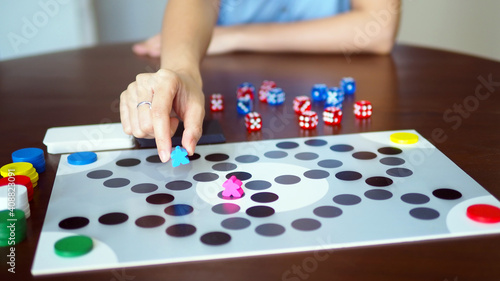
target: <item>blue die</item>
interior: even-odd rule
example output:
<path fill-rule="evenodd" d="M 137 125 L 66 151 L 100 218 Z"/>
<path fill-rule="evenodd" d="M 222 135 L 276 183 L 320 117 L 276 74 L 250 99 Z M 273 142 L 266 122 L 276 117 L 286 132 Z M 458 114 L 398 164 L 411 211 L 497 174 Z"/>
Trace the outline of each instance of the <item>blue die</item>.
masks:
<path fill-rule="evenodd" d="M 327 98 L 327 93 L 328 89 L 326 84 L 315 84 L 312 89 L 311 94 L 312 100 L 318 102 L 325 101 Z"/>
<path fill-rule="evenodd" d="M 343 77 L 341 81 L 341 87 L 344 93 L 350 95 L 354 94 L 356 89 L 355 80 L 351 77 Z"/>
<path fill-rule="evenodd" d="M 342 103 L 344 99 L 344 94 L 340 88 L 338 87 L 332 87 L 328 89 L 328 91 L 327 98 L 325 104 L 325 108 L 333 106 L 338 108 L 341 109 L 342 107 Z"/>
<path fill-rule="evenodd" d="M 252 111 L 253 107 L 252 101 L 248 96 L 244 98 L 239 98 L 237 101 L 237 110 L 238 114 L 246 115 L 247 114 Z"/>
<path fill-rule="evenodd" d="M 284 103 L 285 99 L 285 95 L 284 91 L 280 88 L 274 88 L 268 91 L 267 100 L 268 104 L 273 105 L 280 105 Z"/>
<path fill-rule="evenodd" d="M 253 93 L 255 92 L 255 88 L 253 84 L 248 82 L 245 82 L 241 83 L 238 87 L 238 89 L 242 88 L 246 88 L 250 89 Z"/>

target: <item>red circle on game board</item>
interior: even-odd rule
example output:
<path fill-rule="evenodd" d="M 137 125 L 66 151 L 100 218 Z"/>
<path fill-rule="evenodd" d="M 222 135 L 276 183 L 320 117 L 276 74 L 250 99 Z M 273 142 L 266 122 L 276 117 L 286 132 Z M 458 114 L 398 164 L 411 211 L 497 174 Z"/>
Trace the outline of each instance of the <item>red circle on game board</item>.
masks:
<path fill-rule="evenodd" d="M 467 208 L 467 216 L 471 219 L 477 222 L 486 223 L 496 223 L 500 222 L 500 208 L 492 205 L 484 204 L 474 204 L 476 205 L 472 205 Z"/>

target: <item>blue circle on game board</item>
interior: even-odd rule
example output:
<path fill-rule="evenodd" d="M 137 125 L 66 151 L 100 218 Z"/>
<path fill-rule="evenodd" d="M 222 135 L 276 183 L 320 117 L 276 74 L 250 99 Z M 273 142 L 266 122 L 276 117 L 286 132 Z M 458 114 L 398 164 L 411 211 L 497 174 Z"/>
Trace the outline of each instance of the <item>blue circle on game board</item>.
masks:
<path fill-rule="evenodd" d="M 275 146 L 282 149 L 291 149 L 296 148 L 300 145 L 298 143 L 290 141 L 286 141 L 275 144 L 277 145 Z"/>
<path fill-rule="evenodd" d="M 269 151 L 264 154 L 265 157 L 273 159 L 278 159 L 286 157 L 289 154 L 283 151 Z"/>
<path fill-rule="evenodd" d="M 325 168 L 336 168 L 342 166 L 343 164 L 341 161 L 332 159 L 325 159 L 327 160 L 322 160 L 317 163 L 318 165 L 319 166 Z"/>
<path fill-rule="evenodd" d="M 182 216 L 187 215 L 193 212 L 194 208 L 192 206 L 185 204 L 177 204 L 166 207 L 164 210 L 165 213 L 172 216 Z"/>
<path fill-rule="evenodd" d="M 232 230 L 238 230 L 243 229 L 249 226 L 250 226 L 251 223 L 249 219 L 238 217 L 231 217 L 233 218 L 229 218 L 222 221 L 221 224 L 224 228 Z"/>
<path fill-rule="evenodd" d="M 259 161 L 259 157 L 254 155 L 242 155 L 235 158 L 236 161 L 242 163 L 253 163 Z"/>
<path fill-rule="evenodd" d="M 324 140 L 320 139 L 311 139 L 306 141 L 305 140 L 305 144 L 311 146 L 323 146 L 327 144 L 328 143 Z"/>
<path fill-rule="evenodd" d="M 93 179 L 101 179 L 109 177 L 114 174 L 112 173 L 114 172 L 107 170 L 94 170 L 96 171 L 92 171 L 87 174 L 87 177 Z"/>
<path fill-rule="evenodd" d="M 67 157 L 67 159 L 68 163 L 72 165 L 85 165 L 93 163 L 97 161 L 97 154 L 93 152 L 79 152 L 71 154 Z"/>
<path fill-rule="evenodd" d="M 246 188 L 253 190 L 262 190 L 270 188 L 273 185 L 269 182 L 264 180 L 256 180 L 248 182 L 245 185 Z"/>
<path fill-rule="evenodd" d="M 277 236 L 282 234 L 285 232 L 285 228 L 282 226 L 278 224 L 272 223 L 265 223 L 267 224 L 262 224 L 257 227 L 256 227 L 255 231 L 259 234 L 263 236 L 270 236 L 268 237 Z"/>

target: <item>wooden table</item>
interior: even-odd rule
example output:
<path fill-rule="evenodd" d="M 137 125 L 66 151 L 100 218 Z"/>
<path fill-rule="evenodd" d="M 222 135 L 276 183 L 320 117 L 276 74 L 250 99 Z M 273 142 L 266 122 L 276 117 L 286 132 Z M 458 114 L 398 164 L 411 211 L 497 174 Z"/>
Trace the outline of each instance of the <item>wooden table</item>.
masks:
<path fill-rule="evenodd" d="M 203 62 L 204 91 L 207 95 L 216 92 L 223 93 L 226 99 L 226 111 L 214 115 L 207 109 L 207 119 L 219 119 L 228 142 L 316 135 L 326 135 L 402 129 L 416 129 L 496 197 L 500 197 L 500 63 L 448 52 L 407 46 L 397 46 L 391 56 L 296 55 L 292 54 L 273 55 L 244 53 L 210 57 Z M 318 253 L 311 252 L 131 268 L 32 278 L 30 271 L 59 160 L 59 155 L 46 155 L 47 171 L 42 174 L 31 205 L 31 217 L 28 222 L 28 238 L 16 247 L 16 274 L 8 273 L 6 261 L 7 248 L 0 249 L 0 280 L 155 280 L 283 280 L 333 280 L 434 280 L 439 281 L 500 280 L 500 235 L 401 244 L 343 249 Z M 132 55 L 130 44 L 119 44 L 58 53 L 0 62 L 0 119 L 2 126 L 0 145 L 0 161 L 2 165 L 11 162 L 10 154 L 15 150 L 26 147 L 46 147 L 41 143 L 48 127 L 119 122 L 119 95 L 139 72 L 154 72 L 158 67 L 160 61 Z M 374 114 L 370 120 L 358 121 L 351 114 L 346 114 L 341 127 L 328 127 L 321 124 L 313 131 L 301 131 L 291 108 L 293 96 L 307 94 L 314 83 L 338 84 L 344 75 L 356 78 L 358 88 L 355 99 L 368 99 L 374 104 Z M 256 106 L 264 118 L 264 128 L 261 133 L 247 134 L 242 117 L 236 117 L 235 90 L 240 83 L 247 81 L 259 85 L 265 79 L 274 80 L 288 95 L 285 106 L 279 107 Z M 345 108 L 351 108 L 353 101 L 348 100 Z M 316 254 L 323 257 L 312 262 Z M 283 275 L 288 270 L 294 274 Z"/>

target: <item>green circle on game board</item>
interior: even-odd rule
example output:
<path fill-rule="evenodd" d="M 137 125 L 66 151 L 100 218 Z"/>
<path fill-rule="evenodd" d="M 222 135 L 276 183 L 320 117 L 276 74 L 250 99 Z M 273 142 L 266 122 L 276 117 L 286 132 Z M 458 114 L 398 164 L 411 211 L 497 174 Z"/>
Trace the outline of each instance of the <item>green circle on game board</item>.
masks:
<path fill-rule="evenodd" d="M 62 257 L 77 257 L 86 254 L 92 250 L 93 246 L 93 242 L 91 238 L 87 236 L 81 235 L 71 236 L 58 240 L 54 246 L 56 254 Z"/>

